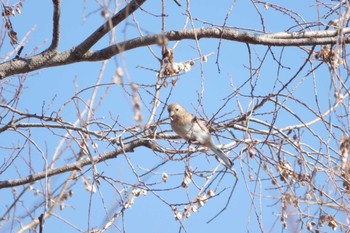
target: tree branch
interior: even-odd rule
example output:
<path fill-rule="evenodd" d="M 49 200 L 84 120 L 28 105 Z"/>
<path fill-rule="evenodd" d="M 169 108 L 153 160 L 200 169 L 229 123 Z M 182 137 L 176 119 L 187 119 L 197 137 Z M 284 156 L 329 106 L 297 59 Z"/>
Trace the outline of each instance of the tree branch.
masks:
<path fill-rule="evenodd" d="M 100 50 L 94 51 L 89 51 L 78 57 L 75 49 L 59 52 L 53 57 L 49 57 L 42 54 L 37 55 L 27 58 L 19 58 L 0 64 L 0 80 L 11 75 L 29 72 L 48 67 L 57 66 L 86 61 L 99 61 L 108 59 L 115 55 L 125 51 L 140 47 L 158 44 L 160 38 L 166 37 L 169 41 L 175 41 L 187 39 L 196 40 L 194 39 L 211 38 L 223 39 L 251 44 L 271 46 L 308 46 L 328 44 L 336 44 L 338 41 L 338 30 L 329 30 L 306 32 L 295 32 L 289 33 L 285 32 L 262 34 L 243 32 L 227 28 L 223 29 L 219 28 L 200 28 L 192 30 L 171 31 L 160 34 L 155 34 L 139 37 L 112 45 Z M 84 48 L 89 47 L 94 39 L 90 38 L 88 42 L 84 42 L 80 45 Z M 350 34 L 350 27 L 342 29 L 343 34 Z M 344 43 L 350 43 L 350 38 L 345 36 Z M 93 33 L 91 37 L 96 38 Z"/>
<path fill-rule="evenodd" d="M 53 34 L 51 44 L 49 48 L 48 47 L 48 51 L 56 51 L 58 47 L 59 43 L 60 35 L 60 0 L 52 0 L 53 2 L 54 11 L 53 16 Z"/>
<path fill-rule="evenodd" d="M 76 162 L 69 164 L 57 168 L 49 169 L 46 173 L 46 171 L 39 172 L 25 177 L 13 180 L 0 181 L 0 189 L 5 188 L 17 186 L 34 182 L 41 179 L 45 178 L 46 174 L 48 178 L 52 176 L 70 171 L 81 170 L 84 166 L 92 164 L 88 158 L 84 160 L 80 160 Z M 114 150 L 103 155 L 95 157 L 93 163 L 96 164 L 103 161 L 117 157 L 117 155 L 122 154 L 126 152 L 133 152 L 135 147 L 146 146 L 150 147 L 147 140 L 141 138 L 127 143 L 121 147 Z"/>
<path fill-rule="evenodd" d="M 113 28 L 125 19 L 131 14 L 137 10 L 146 0 L 133 0 L 126 6 L 116 14 L 110 19 L 108 20 L 102 25 L 93 33 L 85 40 L 74 49 L 74 54 L 75 52 L 76 56 L 80 57 L 84 54 L 96 43 L 106 34 Z"/>

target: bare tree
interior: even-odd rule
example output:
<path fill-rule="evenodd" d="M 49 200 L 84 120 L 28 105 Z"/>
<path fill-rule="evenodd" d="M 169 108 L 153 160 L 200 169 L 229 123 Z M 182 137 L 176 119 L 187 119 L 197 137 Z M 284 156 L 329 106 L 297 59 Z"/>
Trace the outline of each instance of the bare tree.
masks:
<path fill-rule="evenodd" d="M 249 231 L 274 232 L 278 230 L 325 232 L 331 230 L 350 231 L 349 222 L 350 166 L 347 158 L 350 150 L 349 123 L 349 72 L 346 47 L 348 43 L 350 9 L 348 1 L 320 1 L 276 4 L 268 1 L 179 1 L 175 0 L 149 1 L 144 0 L 83 2 L 74 16 L 64 15 L 70 3 L 52 0 L 51 32 L 49 45 L 43 41 L 29 41 L 37 32 L 34 28 L 23 32 L 17 20 L 25 20 L 28 2 L 2 1 L 1 55 L 0 72 L 1 87 L 0 104 L 0 190 L 1 214 L 0 229 L 5 232 L 52 231 L 59 227 L 80 232 L 126 231 L 136 225 L 143 225 L 147 221 L 176 227 L 181 232 L 192 232 L 192 215 L 202 216 L 209 225 L 245 229 Z M 171 131 L 166 107 L 172 102 L 180 102 L 199 119 L 205 121 L 214 139 L 234 162 L 234 170 L 228 170 L 218 162 L 207 148 L 185 141 Z M 62 33 L 71 24 L 82 22 L 94 30 L 91 34 L 85 30 L 85 35 Z M 226 213 L 235 214 L 228 223 Z M 37 96 L 45 96 L 45 101 L 36 101 Z M 81 18 L 80 22 L 72 21 L 77 14 Z M 40 14 L 43 9 L 38 9 L 30 14 Z M 80 42 L 74 43 L 76 38 L 85 38 Z M 96 26 L 102 16 L 104 23 Z"/>

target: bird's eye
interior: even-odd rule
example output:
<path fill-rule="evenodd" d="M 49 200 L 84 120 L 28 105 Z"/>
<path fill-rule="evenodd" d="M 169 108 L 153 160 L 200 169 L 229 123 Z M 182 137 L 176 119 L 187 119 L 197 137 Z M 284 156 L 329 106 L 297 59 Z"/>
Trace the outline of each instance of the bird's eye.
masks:
<path fill-rule="evenodd" d="M 176 112 L 177 111 L 180 109 L 176 108 Z"/>

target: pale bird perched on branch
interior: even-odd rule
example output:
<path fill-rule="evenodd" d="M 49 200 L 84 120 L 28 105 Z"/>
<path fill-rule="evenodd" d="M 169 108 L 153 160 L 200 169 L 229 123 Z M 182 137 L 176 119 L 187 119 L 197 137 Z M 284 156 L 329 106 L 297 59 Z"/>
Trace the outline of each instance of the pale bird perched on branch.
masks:
<path fill-rule="evenodd" d="M 171 122 L 171 126 L 174 132 L 181 137 L 187 140 L 197 143 L 201 144 L 203 146 L 207 147 L 212 150 L 215 154 L 218 161 L 225 165 L 226 168 L 231 169 L 233 164 L 231 160 L 227 156 L 214 142 L 207 127 L 200 121 L 196 117 L 189 113 L 179 104 L 173 103 L 168 106 L 169 115 Z"/>

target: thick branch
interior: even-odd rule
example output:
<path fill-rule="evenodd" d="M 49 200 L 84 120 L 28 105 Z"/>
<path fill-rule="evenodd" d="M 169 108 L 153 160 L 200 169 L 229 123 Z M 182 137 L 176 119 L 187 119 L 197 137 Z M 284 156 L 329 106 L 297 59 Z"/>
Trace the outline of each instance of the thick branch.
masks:
<path fill-rule="evenodd" d="M 52 57 L 41 54 L 26 58 L 13 59 L 13 60 L 0 64 L 0 79 L 16 74 L 24 73 L 40 69 L 54 66 L 58 66 L 85 61 L 99 61 L 108 59 L 121 52 L 149 45 L 158 44 L 160 38 L 167 37 L 169 41 L 175 41 L 187 39 L 195 40 L 196 38 L 200 39 L 205 38 L 212 38 L 223 39 L 251 44 L 274 46 L 308 46 L 328 44 L 336 44 L 338 41 L 338 30 L 329 30 L 308 32 L 292 33 L 280 33 L 258 34 L 238 31 L 233 29 L 209 28 L 201 28 L 192 30 L 169 31 L 162 34 L 155 34 L 139 37 L 116 44 L 97 51 L 87 51 L 83 56 L 77 56 L 73 49 L 57 53 Z M 350 27 L 342 29 L 344 34 L 350 34 Z M 350 38 L 345 36 L 344 43 L 350 43 Z"/>
<path fill-rule="evenodd" d="M 48 49 L 49 51 L 53 51 L 57 50 L 59 44 L 60 34 L 60 0 L 52 0 L 54 9 L 53 12 L 53 32 L 51 44 L 49 48 Z"/>

